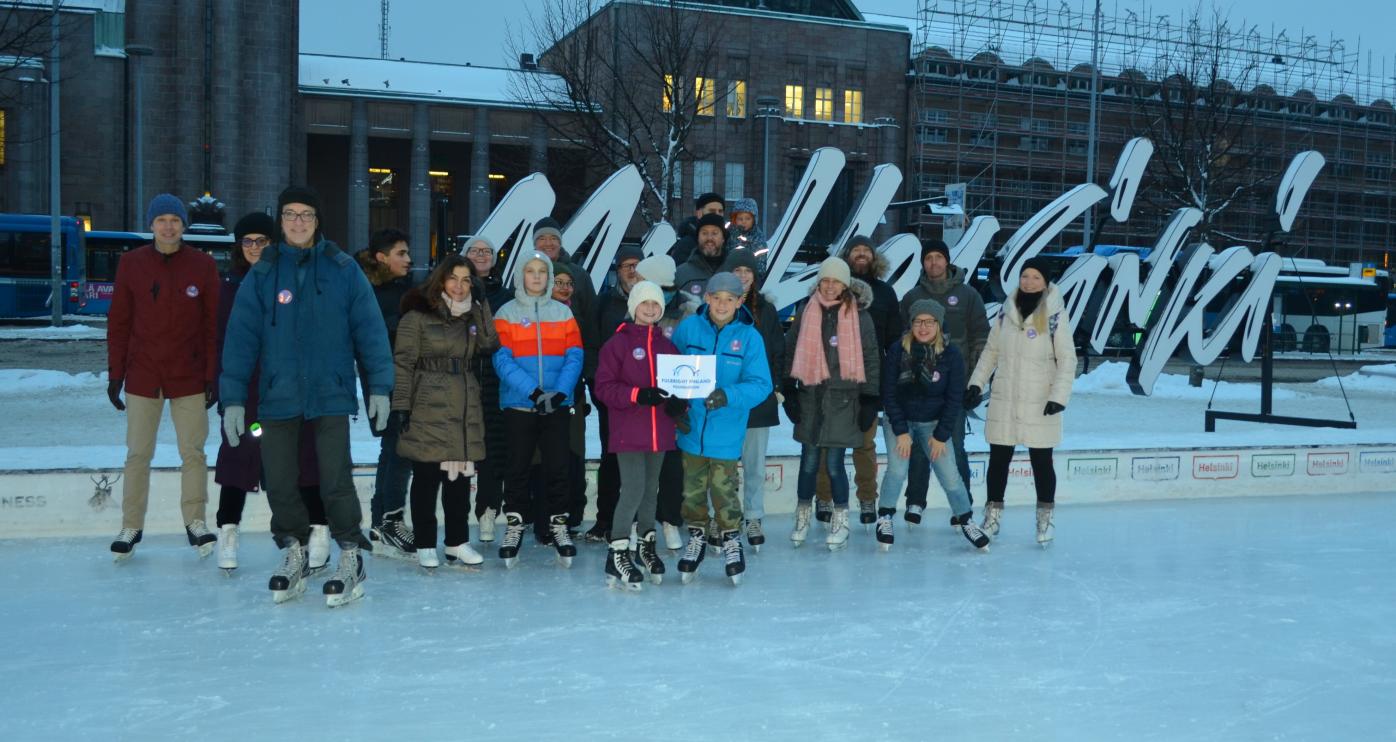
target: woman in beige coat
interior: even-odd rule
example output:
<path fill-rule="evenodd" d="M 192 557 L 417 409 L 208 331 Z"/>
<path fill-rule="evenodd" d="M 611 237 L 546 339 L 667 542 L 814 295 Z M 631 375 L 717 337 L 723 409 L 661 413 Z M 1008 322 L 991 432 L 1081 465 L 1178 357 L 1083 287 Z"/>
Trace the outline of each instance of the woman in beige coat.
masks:
<path fill-rule="evenodd" d="M 439 489 L 445 522 L 445 550 L 447 566 L 474 566 L 484 560 L 468 543 L 469 491 L 475 463 L 486 457 L 484 422 L 478 379 L 469 369 L 475 357 L 492 353 L 500 345 L 488 304 L 471 296 L 471 266 L 458 254 L 447 255 L 422 285 L 404 294 L 394 353 L 396 382 L 391 407 L 402 416 L 397 452 L 412 463 L 413 477 L 410 493 L 414 540 L 420 565 L 429 569 L 439 566 L 436 545 L 436 502 Z"/>
<path fill-rule="evenodd" d="M 1037 499 L 1037 541 L 1045 546 L 1052 540 L 1056 479 L 1053 464 L 1053 448 L 1061 441 L 1061 415 L 1069 400 L 1075 373 L 1076 359 L 1070 324 L 1059 289 L 1050 282 L 1050 264 L 1036 257 L 1025 262 L 1020 274 L 1019 286 L 1004 303 L 965 392 L 965 409 L 973 409 L 982 400 L 982 389 L 993 378 L 984 436 L 990 445 L 990 458 L 986 475 L 988 500 L 983 517 L 983 531 L 994 537 L 998 532 L 1009 468 L 1016 445 L 1028 448 Z"/>

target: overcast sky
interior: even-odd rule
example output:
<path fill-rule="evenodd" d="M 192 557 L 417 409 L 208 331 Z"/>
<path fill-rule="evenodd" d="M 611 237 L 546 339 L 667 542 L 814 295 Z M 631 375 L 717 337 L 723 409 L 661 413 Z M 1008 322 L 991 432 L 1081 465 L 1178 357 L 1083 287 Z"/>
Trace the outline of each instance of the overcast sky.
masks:
<path fill-rule="evenodd" d="M 510 25 L 517 30 L 527 17 L 528 9 L 541 7 L 541 0 L 392 0 L 389 49 L 392 58 L 497 66 L 509 65 L 506 38 Z M 1361 46 L 1360 72 L 1366 73 L 1368 52 L 1372 52 L 1374 74 L 1380 74 L 1382 57 L 1387 59 L 1387 79 L 1396 77 L 1396 4 L 1388 0 L 1342 0 L 1326 2 L 1311 0 L 1219 0 L 1218 5 L 1238 26 L 1242 21 L 1266 34 L 1285 30 L 1292 40 L 1308 34 L 1325 43 L 1331 38 L 1344 40 L 1350 52 Z M 301 51 L 377 57 L 379 53 L 378 23 L 380 15 L 380 0 L 301 0 Z M 862 12 L 915 17 L 919 0 L 853 0 Z M 1170 14 L 1177 17 L 1198 6 L 1197 0 L 1167 0 L 1147 3 L 1151 15 Z M 1138 10 L 1145 5 L 1135 0 L 1103 0 L 1104 13 L 1123 15 L 1126 9 Z M 1060 0 L 1039 0 L 1039 7 L 1055 8 Z M 1068 0 L 1072 8 L 1080 8 L 1084 0 Z"/>

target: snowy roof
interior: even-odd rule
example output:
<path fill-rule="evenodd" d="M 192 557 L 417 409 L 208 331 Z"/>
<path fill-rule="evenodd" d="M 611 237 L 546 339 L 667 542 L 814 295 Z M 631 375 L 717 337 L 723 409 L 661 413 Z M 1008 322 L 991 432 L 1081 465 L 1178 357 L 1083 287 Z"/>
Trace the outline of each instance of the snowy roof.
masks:
<path fill-rule="evenodd" d="M 548 78 L 555 77 L 546 73 L 503 68 L 302 53 L 299 57 L 299 88 L 302 93 L 387 99 L 435 101 L 503 108 L 529 108 L 511 92 L 515 80 L 522 75 L 541 75 Z"/>
<path fill-rule="evenodd" d="M 70 11 L 87 12 L 98 11 L 112 13 L 125 13 L 126 0 L 61 0 L 60 11 Z M 8 0 L 0 3 L 0 7 L 12 7 L 39 10 L 51 10 L 53 6 L 52 0 Z"/>

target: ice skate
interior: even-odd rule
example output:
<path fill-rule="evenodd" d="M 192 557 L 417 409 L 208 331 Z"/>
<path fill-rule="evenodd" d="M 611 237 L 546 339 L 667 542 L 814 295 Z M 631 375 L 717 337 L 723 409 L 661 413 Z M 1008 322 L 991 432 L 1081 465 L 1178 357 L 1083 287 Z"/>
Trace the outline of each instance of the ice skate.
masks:
<path fill-rule="evenodd" d="M 879 508 L 878 517 L 875 528 L 876 539 L 882 552 L 890 551 L 894 542 L 893 517 L 896 509 L 890 508 Z"/>
<path fill-rule="evenodd" d="M 129 558 L 133 555 L 135 545 L 142 540 L 143 530 L 122 528 L 110 546 L 110 550 L 114 555 L 114 561 L 119 562 Z"/>
<path fill-rule="evenodd" d="M 812 507 L 810 501 L 798 501 L 795 517 L 795 525 L 790 537 L 793 544 L 797 548 L 804 543 L 807 537 L 810 525 L 810 518 Z"/>
<path fill-rule="evenodd" d="M 477 521 L 479 533 L 479 541 L 483 543 L 489 543 L 495 541 L 496 521 L 499 512 L 494 508 L 487 508 L 478 516 Z"/>
<path fill-rule="evenodd" d="M 341 545 L 340 558 L 338 568 L 333 577 L 324 583 L 323 593 L 326 597 L 326 605 L 331 608 L 340 606 L 361 598 L 364 593 L 363 586 L 366 576 L 363 560 L 357 544 Z"/>
<path fill-rule="evenodd" d="M 817 521 L 827 524 L 830 523 L 832 514 L 834 507 L 832 501 L 821 500 L 816 498 L 815 504 L 816 510 L 815 515 Z"/>
<path fill-rule="evenodd" d="M 484 557 L 467 542 L 456 546 L 448 546 L 444 548 L 445 560 L 445 566 L 449 568 L 475 571 L 484 561 Z"/>
<path fill-rule="evenodd" d="M 978 550 L 987 552 L 989 548 L 990 538 L 984 533 L 982 529 L 973 522 L 972 518 L 967 516 L 960 521 L 959 529 L 967 540 Z"/>
<path fill-rule="evenodd" d="M 230 576 L 238 566 L 237 554 L 238 546 L 238 524 L 225 524 L 219 528 L 218 545 L 218 567 Z"/>
<path fill-rule="evenodd" d="M 309 538 L 307 546 L 307 567 L 309 575 L 315 575 L 328 568 L 330 557 L 330 534 L 328 525 L 311 525 Z"/>
<path fill-rule="evenodd" d="M 722 542 L 721 534 L 719 527 L 715 518 L 710 518 L 706 532 L 706 539 L 709 550 L 709 556 L 717 557 L 721 554 Z"/>
<path fill-rule="evenodd" d="M 439 556 L 434 546 L 432 547 L 416 547 L 416 554 L 419 566 L 429 572 L 433 571 L 440 566 Z"/>
<path fill-rule="evenodd" d="M 370 530 L 370 539 L 373 543 L 373 553 L 377 556 L 411 561 L 415 559 L 415 549 L 413 535 L 403 522 L 402 513 L 399 511 L 385 515 L 381 525 Z"/>
<path fill-rule="evenodd" d="M 1052 503 L 1038 504 L 1036 512 L 1036 539 L 1039 545 L 1046 547 L 1054 540 L 1054 525 L 1053 521 L 1054 507 Z"/>
<path fill-rule="evenodd" d="M 187 524 L 185 528 L 189 544 L 196 549 L 200 558 L 205 558 L 212 553 L 216 545 L 217 537 L 207 529 L 204 520 L 194 520 Z"/>
<path fill-rule="evenodd" d="M 877 510 L 875 501 L 859 501 L 860 509 L 860 524 L 865 525 L 865 531 L 873 531 L 872 526 L 877 520 Z"/>
<path fill-rule="evenodd" d="M 660 527 L 663 532 L 665 544 L 665 548 L 672 552 L 676 552 L 683 548 L 682 532 L 678 526 L 667 522 L 663 522 Z"/>
<path fill-rule="evenodd" d="M 726 574 L 734 585 L 740 585 L 745 569 L 745 563 L 739 531 L 733 530 L 723 533 L 723 552 Z"/>
<path fill-rule="evenodd" d="M 656 585 L 661 584 L 666 569 L 664 564 L 657 555 L 656 545 L 656 535 L 654 531 L 649 531 L 644 537 L 639 539 L 637 545 L 637 563 L 648 573 L 650 582 Z"/>
<path fill-rule="evenodd" d="M 586 543 L 607 543 L 610 539 L 606 527 L 597 521 L 589 530 L 584 533 L 583 538 Z"/>
<path fill-rule="evenodd" d="M 746 533 L 747 541 L 755 553 L 759 553 L 765 539 L 762 527 L 762 518 L 753 518 L 746 521 Z"/>
<path fill-rule="evenodd" d="M 694 576 L 705 555 L 705 541 L 706 535 L 704 529 L 692 526 L 688 527 L 689 539 L 678 565 L 682 583 L 686 584 L 690 583 Z"/>
<path fill-rule="evenodd" d="M 991 501 L 986 503 L 983 513 L 983 523 L 981 527 L 982 531 L 992 538 L 997 536 L 999 532 L 1000 520 L 1003 509 L 1003 503 Z"/>
<path fill-rule="evenodd" d="M 525 526 L 520 515 L 516 513 L 507 513 L 506 518 L 506 529 L 498 553 L 499 557 L 503 560 L 506 568 L 512 568 L 517 561 L 520 546 L 524 536 Z"/>
<path fill-rule="evenodd" d="M 630 557 L 628 538 L 610 541 L 605 570 L 607 586 L 632 592 L 640 592 L 644 578 L 639 569 L 635 566 Z"/>
<path fill-rule="evenodd" d="M 305 590 L 307 576 L 305 547 L 297 541 L 284 549 L 283 562 L 270 578 L 268 585 L 275 603 L 279 604 L 300 596 Z"/>
<path fill-rule="evenodd" d="M 833 512 L 826 538 L 826 544 L 831 552 L 846 548 L 849 537 L 848 518 L 848 507 L 836 507 Z"/>
<path fill-rule="evenodd" d="M 904 514 L 904 518 L 908 525 L 913 527 L 921 523 L 924 507 L 919 505 L 908 505 Z"/>
<path fill-rule="evenodd" d="M 556 550 L 559 563 L 565 568 L 570 568 L 577 552 L 567 525 L 567 514 L 552 515 L 550 522 L 550 527 L 553 545 Z"/>

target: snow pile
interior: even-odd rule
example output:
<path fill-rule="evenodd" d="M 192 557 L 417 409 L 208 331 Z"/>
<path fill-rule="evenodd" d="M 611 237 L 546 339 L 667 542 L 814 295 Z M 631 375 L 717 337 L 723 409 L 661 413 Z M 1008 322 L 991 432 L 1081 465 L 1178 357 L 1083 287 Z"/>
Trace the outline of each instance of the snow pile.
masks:
<path fill-rule="evenodd" d="M 1340 387 L 1347 392 L 1354 391 L 1396 393 L 1396 364 L 1383 364 L 1385 365 L 1364 366 L 1354 373 L 1341 377 L 1327 377 L 1314 382 L 1315 386 L 1335 390 Z"/>
<path fill-rule="evenodd" d="M 87 372 L 71 374 L 62 371 L 25 369 L 0 369 L 0 396 L 31 395 L 72 390 L 93 391 L 106 388 L 106 372 L 98 374 Z"/>
<path fill-rule="evenodd" d="M 1193 401 L 1205 403 L 1210 399 L 1217 401 L 1251 401 L 1259 399 L 1259 385 L 1254 383 L 1216 382 L 1210 379 L 1204 380 L 1202 387 L 1192 387 L 1184 375 L 1162 374 L 1157 379 L 1149 398 L 1160 400 Z M 1135 396 L 1125 379 L 1130 364 L 1118 362 L 1107 362 L 1094 367 L 1089 373 L 1078 376 L 1073 386 L 1073 395 L 1094 394 L 1105 396 Z M 1275 400 L 1293 400 L 1303 398 L 1301 394 L 1287 389 L 1275 388 L 1273 394 Z"/>
<path fill-rule="evenodd" d="M 106 328 L 82 324 L 76 324 L 59 327 L 8 327 L 0 328 L 0 340 L 77 340 L 104 339 L 106 335 Z"/>

